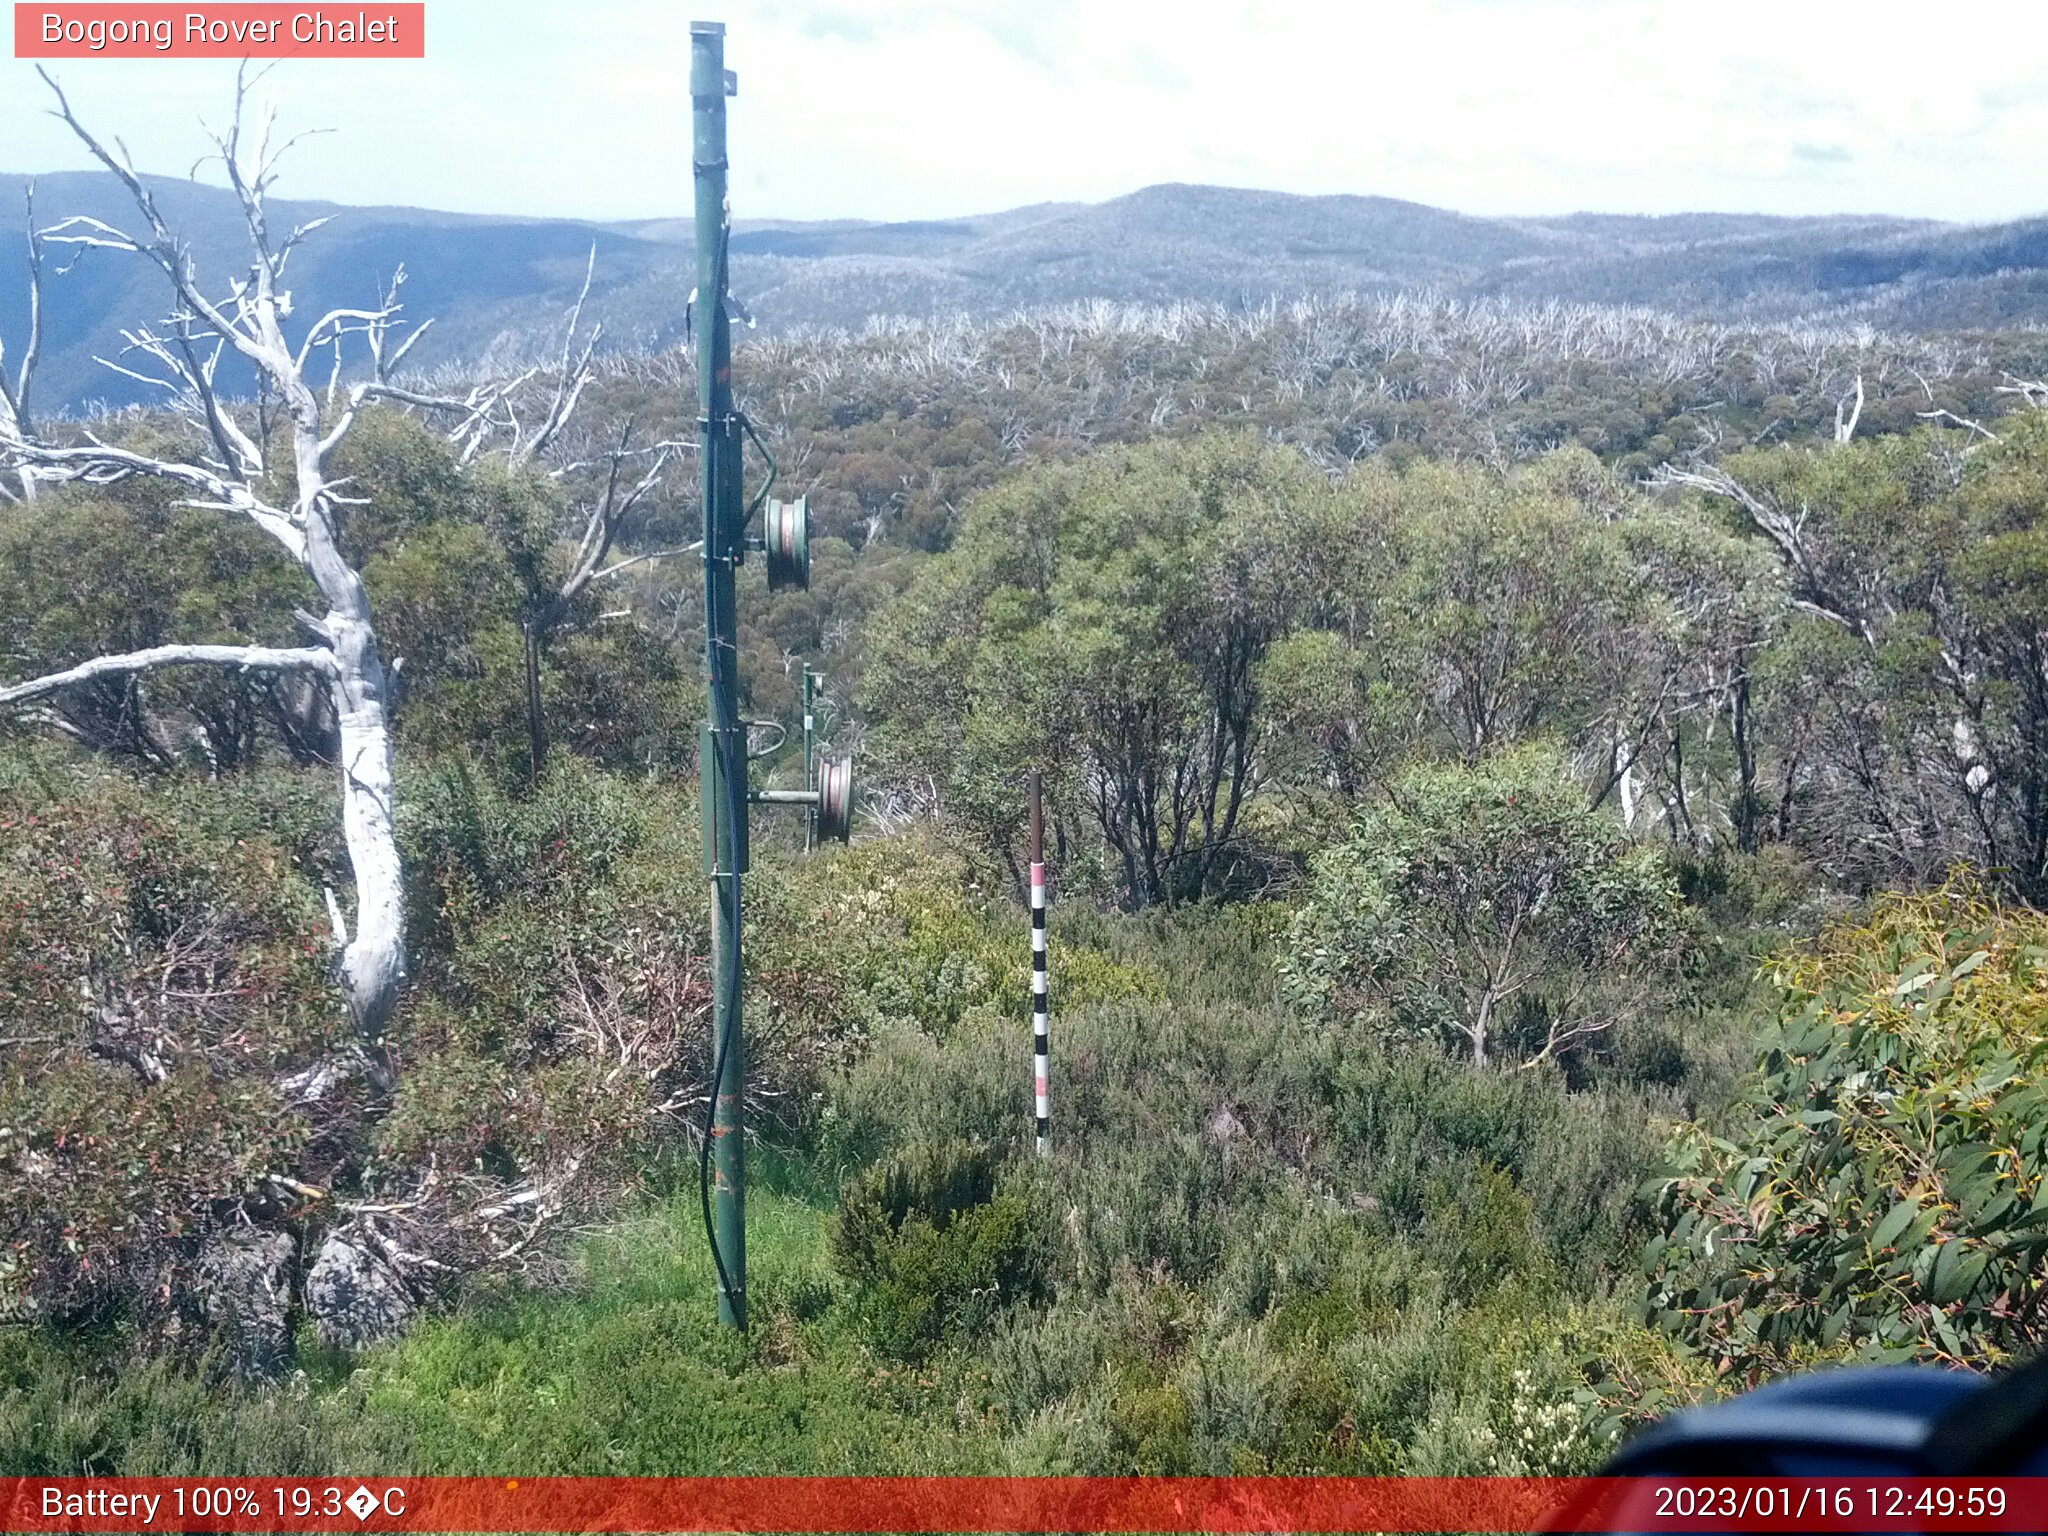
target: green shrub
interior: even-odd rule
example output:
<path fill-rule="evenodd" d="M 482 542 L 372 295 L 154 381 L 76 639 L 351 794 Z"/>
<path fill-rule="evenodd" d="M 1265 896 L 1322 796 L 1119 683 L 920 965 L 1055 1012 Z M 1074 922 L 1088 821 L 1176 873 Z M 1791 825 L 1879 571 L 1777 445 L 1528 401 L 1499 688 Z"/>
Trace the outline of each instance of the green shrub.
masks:
<path fill-rule="evenodd" d="M 1185 1393 L 1176 1385 L 1168 1383 L 1144 1383 L 1125 1385 L 1110 1401 L 1108 1452 L 1114 1466 L 1132 1476 L 1178 1476 L 1192 1474 L 1197 1467 L 1192 1408 Z"/>
<path fill-rule="evenodd" d="M 916 1142 L 978 1137 L 992 1140 L 1007 1121 L 1020 1143 L 1030 1127 L 1029 1024 L 983 1017 L 976 1028 L 960 1030 L 943 1043 L 906 1024 L 887 1025 L 866 1041 L 857 1055 L 827 1082 L 817 1118 L 816 1155 L 825 1166 L 844 1173 Z M 1013 1049 L 997 1050 L 1005 1024 Z"/>
<path fill-rule="evenodd" d="M 346 1387 L 300 1374 L 262 1389 L 244 1386 L 179 1353 L 165 1352 L 162 1341 L 126 1330 L 60 1334 L 55 1328 L 0 1329 L 0 1476 L 189 1476 L 194 1474 L 296 1476 L 372 1475 L 393 1470 L 392 1444 L 379 1442 Z"/>
<path fill-rule="evenodd" d="M 1646 1247 L 1648 1316 L 1742 1380 L 1829 1354 L 1992 1363 L 2028 1349 L 2042 1339 L 2036 1318 L 2048 1248 L 2048 919 L 2030 911 L 1998 910 L 1965 884 L 1927 895 L 1885 897 L 1865 921 L 1841 924 L 1771 967 L 1783 1001 L 1752 1084 L 1720 1136 L 1687 1126 L 1673 1145 L 1673 1167 L 1660 1186 L 1667 1228 Z"/>
<path fill-rule="evenodd" d="M 972 1334 L 1013 1301 L 1039 1295 L 1045 1279 L 1041 1212 L 1027 1195 L 1003 1186 L 996 1157 L 987 1147 L 956 1142 L 918 1145 L 854 1176 L 844 1188 L 831 1239 L 835 1265 L 859 1290 L 863 1315 L 878 1346 L 893 1354 L 919 1358 L 946 1339 Z"/>
<path fill-rule="evenodd" d="M 401 788 L 400 829 L 417 947 L 446 948 L 467 939 L 490 910 L 524 894 L 546 901 L 559 920 L 573 920 L 592 893 L 648 844 L 655 817 L 647 795 L 573 758 L 560 758 L 532 792 L 516 793 L 468 759 L 458 756 L 433 761 L 407 776 Z"/>
<path fill-rule="evenodd" d="M 404 658 L 396 717 L 401 747 L 415 753 L 470 755 L 507 783 L 523 779 L 529 764 L 523 624 L 561 580 L 562 535 L 573 519 L 562 483 L 489 457 L 462 467 L 444 442 L 393 412 L 367 412 L 339 451 L 368 502 L 350 518 L 345 536 L 361 566 L 386 656 Z M 596 604 L 586 592 L 548 646 L 542 672 L 542 709 L 552 744 L 617 771 L 679 772 L 693 762 L 702 691 L 684 650 L 640 625 L 598 625 Z"/>
<path fill-rule="evenodd" d="M 1384 1037 L 1435 1040 L 1469 1055 L 1474 1062 L 1538 1063 L 1593 1049 L 1618 1020 L 1640 1009 L 1642 989 L 1675 961 L 1679 931 L 1679 891 L 1657 853 L 1636 847 L 1617 820 L 1586 807 L 1584 792 L 1552 752 L 1523 748 L 1476 766 L 1417 767 L 1396 783 L 1387 806 L 1364 814 L 1354 837 L 1316 859 L 1314 889 L 1295 924 L 1284 981 L 1289 996 L 1311 1013 L 1359 1022 Z"/>
<path fill-rule="evenodd" d="M 1434 1255 L 1458 1295 L 1473 1298 L 1503 1283 L 1513 1283 L 1523 1296 L 1548 1290 L 1531 1202 L 1508 1173 L 1482 1162 L 1440 1184 L 1426 1228 L 1425 1248 Z"/>
<path fill-rule="evenodd" d="M 764 980 L 762 1006 L 803 1019 L 804 1026 L 863 1038 L 892 1024 L 906 1023 L 937 1036 L 991 1015 L 1026 1021 L 1030 1016 L 1028 915 L 1009 895 L 978 882 L 967 858 L 926 833 L 913 832 L 787 861 L 757 861 L 753 900 L 758 917 L 749 927 L 752 963 Z M 1146 961 L 1111 955 L 1091 936 L 1055 939 L 1055 983 L 1063 1012 L 1111 999 L 1164 996 L 1165 984 L 1157 969 Z"/>
<path fill-rule="evenodd" d="M 1479 1164 L 1504 1171 L 1528 1197 L 1544 1258 L 1578 1284 L 1618 1272 L 1649 1230 L 1650 1203 L 1640 1187 L 1642 1171 L 1659 1157 L 1663 1135 L 1658 1122 L 1671 1116 L 1675 1101 L 1661 1093 L 1610 1085 L 1572 1094 L 1553 1076 L 1483 1072 L 1433 1053 L 1365 1047 L 1348 1050 L 1332 1070 L 1330 1137 L 1342 1154 L 1347 1185 L 1406 1231 L 1420 1231 L 1444 1196 L 1443 1168 Z"/>
<path fill-rule="evenodd" d="M 546 1185 L 566 1225 L 616 1214 L 691 1159 L 683 1152 L 701 1117 L 711 1060 L 708 898 L 694 795 L 657 785 L 633 784 L 568 754 L 556 754 L 540 784 L 516 790 L 464 758 L 428 764 L 401 803 L 414 933 L 413 982 L 404 1001 L 405 1055 L 394 1099 L 373 1140 L 368 1177 L 399 1188 L 426 1166 L 462 1170 L 476 1191 Z M 794 1030 L 788 1014 L 749 1006 L 749 1105 L 756 1130 L 778 1135 L 806 1120 L 832 1043 Z"/>
<path fill-rule="evenodd" d="M 246 822 L 232 838 L 182 814 L 175 785 L 146 787 L 47 761 L 39 783 L 16 782 L 0 792 L 0 1073 L 0 1303 L 52 1318 L 174 1308 L 187 1299 L 191 1262 L 205 1236 L 244 1213 L 273 1220 L 282 1204 L 273 1176 L 325 1181 L 330 1161 L 344 1155 L 338 1103 L 324 1120 L 289 1102 L 279 1080 L 323 1057 L 350 1033 L 328 970 L 333 944 L 318 897 L 295 868 L 291 854 Z"/>
<path fill-rule="evenodd" d="M 130 1335 L 57 1335 L 52 1329 L 0 1329 L 0 1475 L 579 1475 L 968 1473 L 994 1470 L 975 1375 L 950 1358 L 918 1370 L 874 1357 L 831 1271 L 820 1213 L 756 1188 L 749 1201 L 751 1330 L 744 1336 L 718 1324 L 695 1194 L 614 1223 L 581 1247 L 569 1286 L 478 1291 L 456 1313 L 424 1318 L 399 1342 L 350 1359 L 302 1350 L 303 1372 L 262 1391 L 208 1379 L 182 1358 L 157 1358 L 149 1342 Z"/>

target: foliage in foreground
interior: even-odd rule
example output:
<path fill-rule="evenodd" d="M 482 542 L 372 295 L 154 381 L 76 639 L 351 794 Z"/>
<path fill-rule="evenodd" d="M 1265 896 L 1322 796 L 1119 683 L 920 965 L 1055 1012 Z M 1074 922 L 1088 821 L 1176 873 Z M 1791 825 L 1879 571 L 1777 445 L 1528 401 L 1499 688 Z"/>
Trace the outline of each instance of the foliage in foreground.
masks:
<path fill-rule="evenodd" d="M 423 1295 L 477 1269 L 556 1277 L 568 1231 L 631 1210 L 691 1153 L 711 1061 L 705 903 L 694 796 L 665 785 L 628 781 L 561 753 L 538 785 L 509 785 L 466 756 L 416 764 L 401 780 L 413 975 L 391 1043 L 398 1079 L 390 1089 L 332 1066 L 335 1034 L 348 1034 L 331 978 L 332 944 L 320 893 L 337 857 L 327 788 L 315 775 L 277 767 L 233 776 L 195 796 L 178 778 L 131 778 L 71 751 L 23 747 L 0 754 L 0 1310 L 79 1327 L 124 1320 L 206 1334 L 208 1243 L 231 1231 L 289 1237 L 282 1287 L 300 1284 L 330 1234 L 397 1246 L 401 1281 Z M 1029 1006 L 1014 917 L 972 886 L 965 861 L 922 836 L 905 836 L 795 861 L 764 845 L 749 898 L 751 1087 L 755 1125 L 780 1141 L 820 1136 L 821 1155 L 841 1167 L 886 1153 L 833 1125 L 823 1084 L 878 1032 L 908 1026 L 941 1031 Z M 1077 942 L 1064 974 L 1071 1003 L 1163 995 L 1155 968 Z"/>
<path fill-rule="evenodd" d="M 273 1216 L 290 1198 L 274 1177 L 318 1176 L 351 1149 L 343 1105 L 310 1106 L 282 1086 L 346 1033 L 324 965 L 332 950 L 316 896 L 304 881 L 280 877 L 290 861 L 265 819 L 288 820 L 299 807 L 285 784 L 247 781 L 188 815 L 151 789 L 105 773 L 66 772 L 47 755 L 0 763 L 0 1152 L 0 1312 L 60 1317 L 131 1302 L 153 1309 L 184 1289 L 198 1245 L 245 1213 Z"/>
<path fill-rule="evenodd" d="M 1966 883 L 1927 894 L 1887 896 L 1866 919 L 1835 926 L 1810 951 L 1787 954 L 1772 969 L 1784 1001 L 1750 1088 L 1720 1134 L 1688 1126 L 1675 1145 L 1675 1167 L 1661 1188 L 1668 1229 L 1647 1245 L 1649 1315 L 1720 1368 L 1748 1380 L 1832 1354 L 1993 1364 L 2040 1343 L 2048 1211 L 2048 918 L 2026 909 L 1997 909 Z"/>
<path fill-rule="evenodd" d="M 402 1341 L 352 1358 L 302 1348 L 301 1376 L 269 1390 L 205 1381 L 189 1360 L 155 1364 L 119 1336 L 0 1333 L 0 1465 L 8 1470 L 589 1472 L 848 1471 L 1071 1472 L 1584 1470 L 1655 1393 L 1694 1396 L 1704 1383 L 1601 1291 L 1647 1230 L 1636 1183 L 1671 1094 L 1618 1081 L 1570 1093 L 1555 1074 L 1476 1072 L 1436 1051 L 1398 1051 L 1342 1031 L 1277 1025 L 1267 912 L 1225 907 L 1120 920 L 1071 910 L 1054 942 L 1103 953 L 1102 968 L 1172 978 L 1161 998 L 1128 989 L 1064 1011 L 1055 1155 L 1043 1166 L 1030 1156 L 1022 1012 L 987 1006 L 874 1014 L 862 1051 L 826 1078 L 812 1146 L 769 1158 L 752 1207 L 754 1331 L 743 1341 L 717 1329 L 693 1188 L 594 1237 L 560 1289 L 474 1283 L 458 1310 L 421 1319 Z M 942 913 L 949 898 L 899 863 L 900 897 Z M 847 1167 L 838 1220 L 773 1188 L 811 1188 L 822 1205 Z M 795 885 L 848 880 L 826 860 L 805 867 Z"/>
<path fill-rule="evenodd" d="M 336 1475 L 341 1473 L 620 1474 L 974 1470 L 973 1436 L 954 1428 L 946 1395 L 935 1410 L 917 1373 L 872 1355 L 838 1307 L 819 1212 L 763 1188 L 750 1204 L 750 1283 L 757 1327 L 744 1339 L 717 1324 L 694 1194 L 619 1225 L 588 1245 L 573 1294 L 507 1292 L 421 1326 L 395 1345 L 356 1359 L 310 1351 L 292 1379 L 268 1388 L 209 1382 L 205 1373 L 123 1337 L 57 1339 L 48 1333 L 0 1333 L 0 1473 Z"/>

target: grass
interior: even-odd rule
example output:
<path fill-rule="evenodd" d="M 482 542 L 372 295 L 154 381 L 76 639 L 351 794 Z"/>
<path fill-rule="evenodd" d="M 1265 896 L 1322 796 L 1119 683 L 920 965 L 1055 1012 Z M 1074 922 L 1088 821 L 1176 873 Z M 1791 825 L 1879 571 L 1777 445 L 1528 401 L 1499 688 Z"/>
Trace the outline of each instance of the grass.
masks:
<path fill-rule="evenodd" d="M 694 1201 L 685 1198 L 591 1242 L 584 1281 L 574 1296 L 526 1298 L 428 1324 L 368 1364 L 359 1390 L 369 1417 L 403 1436 L 435 1472 L 539 1475 L 973 1470 L 982 1459 L 972 1430 L 947 1431 L 919 1410 L 937 1381 L 911 1379 L 867 1350 L 853 1330 L 825 1251 L 824 1218 L 814 1205 L 762 1191 L 751 1199 L 748 1244 L 752 1328 L 743 1338 L 715 1321 L 713 1276 Z"/>

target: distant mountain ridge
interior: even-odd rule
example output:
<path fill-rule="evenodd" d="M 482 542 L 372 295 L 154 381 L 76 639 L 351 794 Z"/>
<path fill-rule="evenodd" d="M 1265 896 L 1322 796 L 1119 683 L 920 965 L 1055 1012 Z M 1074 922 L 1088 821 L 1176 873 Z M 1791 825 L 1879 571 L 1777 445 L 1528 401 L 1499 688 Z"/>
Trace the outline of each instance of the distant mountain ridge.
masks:
<path fill-rule="evenodd" d="M 1881 216 L 1784 217 L 1714 213 L 1484 218 L 1378 196 L 1319 196 L 1170 183 L 1097 204 L 1053 203 L 955 219 L 904 221 L 741 221 L 733 233 L 734 287 L 767 330 L 803 325 L 856 327 L 875 315 L 991 314 L 1077 300 L 1255 303 L 1320 291 L 1425 289 L 1455 297 L 1639 305 L 1721 320 L 1849 319 L 1909 331 L 2048 324 L 2048 217 L 1977 227 Z M 533 353 L 558 322 L 596 251 L 591 307 L 614 347 L 651 350 L 677 341 L 694 272 L 689 219 L 593 222 L 466 215 L 403 207 L 357 207 L 287 200 L 272 205 L 277 226 L 332 216 L 291 258 L 300 312 L 369 301 L 402 262 L 409 314 L 436 321 L 416 358 L 493 367 Z M 91 250 L 46 282 L 46 345 L 38 397 L 46 410 L 133 402 L 149 391 L 97 364 L 122 327 L 161 316 L 162 278 L 142 261 Z M 215 278 L 246 265 L 238 207 L 226 189 L 151 177 L 161 208 Z M 132 223 L 121 187 L 106 173 L 62 173 L 37 178 L 38 223 L 76 214 Z M 26 324 L 26 281 L 0 258 L 0 338 L 17 350 Z M 0 229 L 20 205 L 25 176 L 0 175 Z"/>

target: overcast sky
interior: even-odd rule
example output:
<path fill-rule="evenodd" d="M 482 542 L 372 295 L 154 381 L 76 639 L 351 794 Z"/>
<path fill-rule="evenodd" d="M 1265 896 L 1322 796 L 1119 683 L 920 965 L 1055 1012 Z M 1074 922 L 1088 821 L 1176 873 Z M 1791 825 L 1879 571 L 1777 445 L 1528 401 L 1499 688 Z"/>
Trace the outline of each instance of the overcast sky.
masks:
<path fill-rule="evenodd" d="M 266 81 L 290 125 L 338 129 L 296 150 L 281 193 L 481 212 L 616 218 L 679 214 L 688 208 L 687 20 L 705 12 L 728 22 L 728 63 L 741 77 L 731 121 L 736 216 L 928 218 L 1051 200 L 1100 200 L 1165 180 L 1398 197 L 1485 214 L 1704 209 L 1802 213 L 1867 210 L 1984 221 L 2048 211 L 2048 4 L 1983 0 L 1937 5 L 1886 0 L 1416 0 L 534 0 L 428 0 L 425 61 L 287 62 Z M 201 148 L 197 120 L 221 112 L 233 67 L 213 60 L 64 61 L 58 71 L 87 120 L 125 137 L 143 169 L 183 175 Z M 0 62 L 0 170 L 47 171 L 86 163 L 44 106 L 30 64 Z"/>

